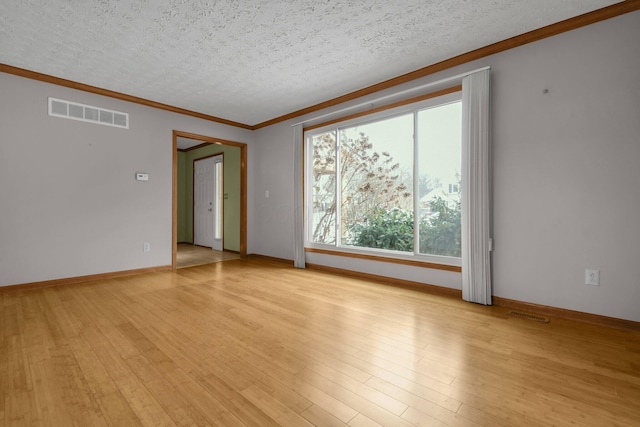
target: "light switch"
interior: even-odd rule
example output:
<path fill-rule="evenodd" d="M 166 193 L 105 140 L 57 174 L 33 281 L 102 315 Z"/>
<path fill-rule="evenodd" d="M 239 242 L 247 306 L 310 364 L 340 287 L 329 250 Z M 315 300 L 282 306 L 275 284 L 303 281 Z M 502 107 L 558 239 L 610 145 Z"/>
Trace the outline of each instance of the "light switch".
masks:
<path fill-rule="evenodd" d="M 139 181 L 148 181 L 149 179 L 149 175 L 146 173 L 136 173 L 136 180 Z"/>

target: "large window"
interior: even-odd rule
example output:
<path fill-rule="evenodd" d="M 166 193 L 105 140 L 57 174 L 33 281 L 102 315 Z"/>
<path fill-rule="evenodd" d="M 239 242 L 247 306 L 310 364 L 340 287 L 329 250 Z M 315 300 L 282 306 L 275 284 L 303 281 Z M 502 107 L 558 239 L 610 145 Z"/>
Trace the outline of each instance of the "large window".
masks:
<path fill-rule="evenodd" d="M 324 126 L 305 132 L 306 150 L 306 246 L 345 250 L 385 252 L 390 255 L 425 257 L 430 256 L 459 258 L 461 250 L 461 148 L 462 109 L 459 93 L 328 126 Z"/>

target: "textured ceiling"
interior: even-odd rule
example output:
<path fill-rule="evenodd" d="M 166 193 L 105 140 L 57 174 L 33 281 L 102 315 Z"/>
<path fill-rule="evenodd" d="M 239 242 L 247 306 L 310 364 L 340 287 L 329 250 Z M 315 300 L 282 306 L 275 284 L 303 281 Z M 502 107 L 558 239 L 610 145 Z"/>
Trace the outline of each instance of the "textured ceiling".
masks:
<path fill-rule="evenodd" d="M 283 115 L 528 31 L 616 3 L 605 0 L 310 0 L 120 0 L 1 0 L 0 5 L 0 63 L 27 69 L 251 125 Z"/>

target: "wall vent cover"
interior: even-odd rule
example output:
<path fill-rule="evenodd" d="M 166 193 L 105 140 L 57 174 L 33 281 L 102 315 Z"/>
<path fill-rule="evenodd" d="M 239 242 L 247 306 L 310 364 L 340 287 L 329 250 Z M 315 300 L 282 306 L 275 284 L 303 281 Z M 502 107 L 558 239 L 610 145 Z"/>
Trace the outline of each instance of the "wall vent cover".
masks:
<path fill-rule="evenodd" d="M 129 114 L 97 107 L 72 102 L 49 97 L 48 100 L 48 115 L 53 116 L 110 126 L 129 129 Z"/>
<path fill-rule="evenodd" d="M 545 323 L 549 323 L 550 319 L 547 317 L 535 314 L 528 313 L 515 311 L 511 311 L 507 313 L 510 316 L 516 317 L 524 319 L 532 320 Z"/>

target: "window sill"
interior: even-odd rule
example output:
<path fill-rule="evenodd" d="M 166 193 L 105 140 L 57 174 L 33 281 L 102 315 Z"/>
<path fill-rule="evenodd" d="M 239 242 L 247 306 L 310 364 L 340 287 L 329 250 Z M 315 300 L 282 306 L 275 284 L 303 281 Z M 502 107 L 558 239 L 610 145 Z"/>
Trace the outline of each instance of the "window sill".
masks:
<path fill-rule="evenodd" d="M 456 272 L 462 272 L 462 267 L 457 265 L 452 265 L 414 259 L 403 258 L 361 253 L 352 251 L 329 249 L 324 249 L 312 247 L 305 247 L 305 252 L 316 253 L 327 255 L 338 256 L 374 261 L 405 265 Z"/>

